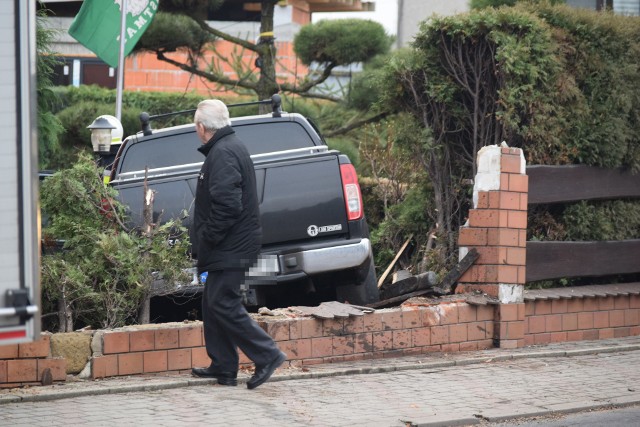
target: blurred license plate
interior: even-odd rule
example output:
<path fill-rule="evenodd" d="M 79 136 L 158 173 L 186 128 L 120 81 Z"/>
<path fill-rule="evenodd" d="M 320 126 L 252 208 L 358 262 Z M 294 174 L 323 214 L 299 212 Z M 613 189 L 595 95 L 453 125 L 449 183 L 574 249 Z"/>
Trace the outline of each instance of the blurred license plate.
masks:
<path fill-rule="evenodd" d="M 277 255 L 261 255 L 256 262 L 254 266 L 249 269 L 248 275 L 254 277 L 260 277 L 277 275 L 280 271 L 278 259 Z"/>

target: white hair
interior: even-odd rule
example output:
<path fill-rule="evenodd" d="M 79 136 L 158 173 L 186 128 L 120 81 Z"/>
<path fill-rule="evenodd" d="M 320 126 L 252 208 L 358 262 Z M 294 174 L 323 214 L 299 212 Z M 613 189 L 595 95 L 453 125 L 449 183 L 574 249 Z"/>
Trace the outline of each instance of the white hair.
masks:
<path fill-rule="evenodd" d="M 214 132 L 222 128 L 231 124 L 228 110 L 225 104 L 219 100 L 215 99 L 200 101 L 194 116 L 194 123 L 200 123 L 208 131 Z"/>

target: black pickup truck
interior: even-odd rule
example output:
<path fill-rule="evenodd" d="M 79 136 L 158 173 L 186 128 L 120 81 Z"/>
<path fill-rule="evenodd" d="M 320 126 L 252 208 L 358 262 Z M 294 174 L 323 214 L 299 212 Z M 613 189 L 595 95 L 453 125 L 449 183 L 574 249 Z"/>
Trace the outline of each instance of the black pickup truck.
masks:
<path fill-rule="evenodd" d="M 355 170 L 346 155 L 328 148 L 314 125 L 302 115 L 280 112 L 279 97 L 275 96 L 273 114 L 232 118 L 233 129 L 248 148 L 255 166 L 263 232 L 262 250 L 256 275 L 269 280 L 254 280 L 244 288 L 246 305 L 264 304 L 266 295 L 283 295 L 282 290 L 306 289 L 330 299 L 362 305 L 377 301 L 379 297 L 368 228 L 363 211 L 362 198 Z M 121 201 L 129 208 L 131 221 L 138 226 L 142 221 L 143 184 L 146 167 L 148 187 L 155 190 L 154 221 L 179 217 L 192 210 L 196 186 L 196 180 L 204 158 L 197 150 L 201 143 L 193 125 L 183 125 L 152 131 L 143 112 L 143 131 L 126 139 L 120 148 L 112 167 L 110 182 L 118 191 Z M 183 225 L 190 227 L 191 215 L 183 219 Z"/>

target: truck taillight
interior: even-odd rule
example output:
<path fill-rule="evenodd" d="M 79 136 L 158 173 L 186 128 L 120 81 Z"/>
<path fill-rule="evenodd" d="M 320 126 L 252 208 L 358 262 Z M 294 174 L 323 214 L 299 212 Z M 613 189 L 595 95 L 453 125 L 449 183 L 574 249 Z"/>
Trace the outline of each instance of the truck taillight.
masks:
<path fill-rule="evenodd" d="M 363 211 L 362 198 L 356 172 L 354 166 L 351 164 L 341 164 L 340 168 L 343 186 L 344 195 L 348 220 L 357 220 L 363 217 Z"/>

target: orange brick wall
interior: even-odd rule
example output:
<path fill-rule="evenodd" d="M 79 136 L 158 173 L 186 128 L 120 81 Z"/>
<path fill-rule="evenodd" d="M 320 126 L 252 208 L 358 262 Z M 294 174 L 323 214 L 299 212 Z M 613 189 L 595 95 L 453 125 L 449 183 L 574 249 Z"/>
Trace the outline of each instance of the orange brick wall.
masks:
<path fill-rule="evenodd" d="M 640 335 L 640 295 L 576 298 L 493 305 L 472 305 L 461 301 L 424 306 L 414 306 L 380 310 L 357 318 L 321 320 L 308 317 L 259 320 L 259 325 L 276 340 L 280 348 L 287 353 L 289 365 L 296 366 L 442 352 L 473 351 L 495 347 L 512 348 L 524 345 L 542 345 L 554 342 L 611 338 Z M 102 343 L 91 358 L 91 372 L 94 379 L 114 376 L 178 372 L 187 375 L 192 367 L 210 365 L 210 360 L 205 351 L 201 321 L 188 324 L 159 324 L 94 332 L 94 339 Z M 39 384 L 44 369 L 50 368 L 54 381 L 66 381 L 66 360 L 50 358 L 50 334 L 44 333 L 38 342 L 0 346 L 0 387 L 14 387 Z M 246 367 L 251 366 L 250 360 L 240 353 L 240 363 Z"/>
<path fill-rule="evenodd" d="M 156 328 L 133 329 L 129 328 L 122 330 L 104 331 L 102 338 L 102 355 L 97 355 L 92 358 L 92 378 L 99 378 L 123 375 L 145 374 L 161 372 L 186 370 L 196 366 L 206 366 L 210 363 L 203 346 L 203 329 L 201 323 L 183 327 L 169 327 L 160 325 Z"/>
<path fill-rule="evenodd" d="M 291 319 L 278 319 L 260 320 L 259 325 L 276 340 L 280 348 L 287 353 L 289 365 L 295 366 L 397 356 L 430 352 L 446 352 L 485 349 L 493 347 L 494 329 L 494 308 L 470 306 L 465 303 L 454 303 L 422 307 L 382 310 L 359 317 L 344 319 L 320 320 L 306 317 Z M 100 378 L 114 376 L 188 370 L 192 367 L 207 366 L 211 363 L 205 351 L 201 322 L 194 326 L 163 329 L 162 325 L 158 325 L 158 329 L 104 331 L 102 355 L 92 357 L 92 378 Z M 240 352 L 240 363 L 244 366 L 251 366 L 251 361 Z"/>
<path fill-rule="evenodd" d="M 388 357 L 431 352 L 445 352 L 484 349 L 493 347 L 493 307 L 473 307 L 463 302 L 422 307 L 382 310 L 359 317 L 353 317 L 348 319 L 318 320 L 309 318 L 286 321 L 279 326 L 275 323 L 268 323 L 266 331 L 274 335 L 271 328 L 277 327 L 280 332 L 275 335 L 281 349 L 289 355 L 289 361 L 293 366 Z"/>
<path fill-rule="evenodd" d="M 512 303 L 510 304 L 501 304 L 496 307 L 496 316 L 495 333 L 496 345 L 501 348 L 517 348 L 525 346 L 525 303 Z"/>
<path fill-rule="evenodd" d="M 9 388 L 30 385 L 38 385 L 42 379 L 43 372 L 48 368 L 51 373 L 54 381 L 62 381 L 66 380 L 66 360 L 59 358 L 52 358 L 50 348 L 50 334 L 43 333 L 38 341 L 30 343 L 16 344 L 0 346 L 0 388 Z"/>
<path fill-rule="evenodd" d="M 146 52 L 130 55 L 126 60 L 124 78 L 124 89 L 130 91 L 196 92 L 203 95 L 223 95 L 229 91 L 222 88 L 205 78 L 193 75 L 157 58 L 155 54 Z M 232 63 L 234 57 L 240 57 L 248 69 L 253 69 L 256 75 L 259 71 L 254 64 L 257 56 L 254 52 L 247 50 L 225 41 L 218 41 L 212 44 L 213 50 L 208 51 L 199 61 L 199 68 L 206 70 L 208 64 L 212 62 L 216 63 L 228 78 L 236 79 L 237 75 L 230 65 L 220 58 L 227 59 Z M 302 79 L 308 72 L 308 68 L 298 61 L 293 50 L 293 42 L 276 42 L 276 73 L 280 82 L 293 80 L 297 76 Z M 184 50 L 166 53 L 167 57 L 183 63 L 188 63 L 188 53 Z"/>
<path fill-rule="evenodd" d="M 581 298 L 546 300 L 538 300 L 526 303 L 526 315 L 524 324 L 525 340 L 526 345 L 542 345 L 557 342 L 606 339 L 640 335 L 640 296 L 636 295 L 627 296 L 589 297 Z"/>

